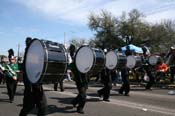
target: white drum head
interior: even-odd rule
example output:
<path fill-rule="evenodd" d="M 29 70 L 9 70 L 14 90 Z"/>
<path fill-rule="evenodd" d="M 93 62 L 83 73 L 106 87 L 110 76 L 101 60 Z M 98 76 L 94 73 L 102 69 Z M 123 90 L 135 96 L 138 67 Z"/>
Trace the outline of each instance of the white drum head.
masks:
<path fill-rule="evenodd" d="M 26 73 L 28 78 L 31 83 L 37 83 L 40 78 L 43 71 L 44 65 L 44 58 L 45 52 L 41 43 L 39 40 L 34 40 L 29 47 L 29 48 L 26 55 L 26 61 L 25 65 L 26 69 Z"/>
<path fill-rule="evenodd" d="M 109 51 L 106 55 L 106 61 L 105 66 L 109 69 L 111 70 L 115 68 L 117 64 L 117 56 L 115 52 L 113 51 Z"/>
<path fill-rule="evenodd" d="M 130 55 L 131 56 L 127 56 L 127 62 L 126 66 L 129 68 L 134 68 L 136 64 L 136 60 L 134 56 Z"/>
<path fill-rule="evenodd" d="M 86 73 L 89 72 L 93 65 L 94 61 L 94 55 L 92 49 L 86 46 L 82 47 L 81 47 L 76 54 L 75 61 L 77 69 L 82 73 Z"/>
<path fill-rule="evenodd" d="M 158 60 L 159 56 L 155 55 L 153 55 L 149 57 L 149 63 L 152 65 L 156 65 Z"/>

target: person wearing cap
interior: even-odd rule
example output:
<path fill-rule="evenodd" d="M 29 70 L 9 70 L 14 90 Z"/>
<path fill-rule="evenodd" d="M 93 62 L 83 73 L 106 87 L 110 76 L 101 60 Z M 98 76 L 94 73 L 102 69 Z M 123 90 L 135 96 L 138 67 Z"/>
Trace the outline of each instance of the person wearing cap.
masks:
<path fill-rule="evenodd" d="M 17 73 L 19 70 L 17 62 L 16 64 L 16 60 L 15 58 L 11 58 L 10 60 L 10 64 L 7 63 L 9 62 L 3 62 L 2 65 L 4 68 L 4 72 L 6 79 L 7 89 L 10 102 L 11 104 L 14 100 L 14 98 L 16 91 L 17 84 L 17 80 L 18 76 Z"/>
<path fill-rule="evenodd" d="M 10 59 L 14 57 L 14 50 L 12 48 L 8 50 L 8 58 L 11 63 L 11 60 Z"/>

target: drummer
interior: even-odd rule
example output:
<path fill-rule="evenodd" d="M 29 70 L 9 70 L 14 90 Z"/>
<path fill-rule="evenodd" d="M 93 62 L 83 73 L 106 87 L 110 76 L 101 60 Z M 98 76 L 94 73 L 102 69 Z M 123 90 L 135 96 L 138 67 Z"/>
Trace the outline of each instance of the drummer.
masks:
<path fill-rule="evenodd" d="M 118 94 L 124 94 L 125 96 L 129 96 L 130 88 L 129 74 L 129 67 L 128 69 L 126 65 L 123 65 L 121 69 L 121 75 L 123 84 L 122 85 L 118 92 L 120 93 Z M 124 92 L 126 93 L 123 93 Z"/>
<path fill-rule="evenodd" d="M 108 70 L 110 69 L 104 68 L 101 72 L 100 74 L 101 80 L 104 85 L 105 86 L 101 89 L 97 91 L 99 97 L 103 97 L 103 101 L 110 102 L 109 98 L 110 96 L 110 91 L 112 88 L 112 82 L 111 75 L 112 71 Z"/>
<path fill-rule="evenodd" d="M 125 55 L 127 56 L 132 55 L 132 51 L 130 50 L 130 46 L 127 46 L 126 48 Z"/>
<path fill-rule="evenodd" d="M 142 61 L 143 59 L 142 63 L 143 61 L 143 66 L 142 67 L 144 74 L 146 74 L 149 78 L 149 82 L 147 82 L 147 84 L 145 88 L 147 90 L 152 90 L 151 87 L 153 86 L 155 79 L 153 75 L 152 74 L 152 70 L 153 70 L 150 63 L 149 64 L 148 57 L 149 57 L 147 53 L 147 49 L 144 47 L 142 48 L 143 52 L 143 56 Z"/>
<path fill-rule="evenodd" d="M 47 103 L 45 94 L 43 88 L 41 84 L 31 84 L 27 77 L 25 66 L 24 62 L 25 64 L 27 50 L 29 46 L 32 41 L 32 38 L 31 37 L 27 37 L 26 40 L 26 46 L 24 58 L 23 67 L 23 80 L 25 89 L 24 90 L 23 107 L 20 112 L 19 116 L 27 116 L 27 115 L 35 106 L 35 104 L 38 108 L 38 112 L 37 115 L 40 116 L 45 116 L 47 111 Z"/>
<path fill-rule="evenodd" d="M 170 69 L 170 78 L 171 76 L 170 82 L 173 83 L 174 81 L 175 70 L 175 66 L 174 63 L 175 65 L 174 59 L 173 61 L 169 59 L 173 59 L 172 58 L 173 57 L 175 53 L 175 49 L 172 45 L 172 48 L 171 46 L 166 56 L 165 57 L 167 60 L 167 64 L 169 65 Z"/>
<path fill-rule="evenodd" d="M 88 82 L 87 75 L 80 72 L 78 70 L 75 65 L 74 59 L 73 59 L 69 66 L 68 65 L 68 69 L 70 69 L 72 73 L 73 79 L 75 82 L 78 90 L 78 94 L 71 102 L 71 103 L 75 108 L 77 104 L 78 105 L 77 108 L 77 112 L 81 114 L 84 114 L 84 109 L 83 111 L 86 101 L 86 91 L 88 87 Z M 74 58 L 74 54 L 75 53 L 70 53 L 72 58 Z"/>
<path fill-rule="evenodd" d="M 124 94 L 125 96 L 129 96 L 130 88 L 129 73 L 129 68 L 127 68 L 126 63 L 122 65 L 120 69 L 121 71 L 121 76 L 123 84 L 122 85 L 118 92 L 120 94 Z M 131 55 L 132 55 L 132 50 L 131 52 L 129 45 L 128 47 L 127 45 L 126 50 L 124 55 L 128 56 Z"/>

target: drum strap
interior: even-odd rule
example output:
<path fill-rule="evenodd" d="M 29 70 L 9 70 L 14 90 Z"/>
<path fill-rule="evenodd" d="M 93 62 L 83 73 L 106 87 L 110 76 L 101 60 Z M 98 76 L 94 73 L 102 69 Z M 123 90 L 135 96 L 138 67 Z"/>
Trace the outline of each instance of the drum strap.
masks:
<path fill-rule="evenodd" d="M 86 84 L 88 81 L 86 74 L 82 74 L 81 72 L 79 78 L 80 76 L 80 82 L 83 83 L 85 82 Z"/>
<path fill-rule="evenodd" d="M 109 75 L 108 73 L 109 81 L 110 83 L 112 80 L 111 72 L 112 74 L 112 72 L 113 71 L 109 70 Z"/>
<path fill-rule="evenodd" d="M 32 85 L 31 91 L 35 92 L 36 91 L 40 92 L 43 91 L 42 85 Z"/>
<path fill-rule="evenodd" d="M 82 78 L 82 74 L 80 72 L 79 75 L 81 84 L 83 82 Z"/>

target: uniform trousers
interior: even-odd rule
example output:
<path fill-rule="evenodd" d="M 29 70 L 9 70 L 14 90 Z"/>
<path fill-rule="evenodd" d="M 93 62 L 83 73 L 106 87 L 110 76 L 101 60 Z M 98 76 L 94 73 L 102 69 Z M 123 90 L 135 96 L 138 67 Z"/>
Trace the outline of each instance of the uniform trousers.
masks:
<path fill-rule="evenodd" d="M 83 110 L 84 107 L 86 102 L 86 94 L 87 86 L 81 86 L 77 85 L 78 92 L 78 96 L 77 94 L 76 99 L 75 97 L 72 101 L 72 103 L 75 107 L 77 103 L 78 105 L 77 110 Z"/>
<path fill-rule="evenodd" d="M 110 91 L 112 88 L 112 83 L 105 83 L 103 88 L 99 90 L 98 91 L 99 96 L 103 96 L 103 100 L 108 100 L 110 96 Z"/>
<path fill-rule="evenodd" d="M 16 94 L 17 81 L 12 78 L 8 77 L 6 77 L 6 82 L 8 94 L 9 98 L 11 102 L 14 100 L 15 92 Z"/>
<path fill-rule="evenodd" d="M 152 74 L 150 73 L 152 72 L 147 72 L 148 78 L 149 76 L 149 81 L 146 86 L 145 89 L 151 89 L 151 88 L 153 85 L 155 81 L 155 80 Z"/>
<path fill-rule="evenodd" d="M 125 93 L 125 95 L 129 95 L 130 87 L 129 76 L 129 72 L 128 68 L 125 67 L 122 69 L 121 70 L 122 81 L 123 83 L 120 89 L 119 88 L 119 93 L 122 94 L 123 94 L 124 91 Z"/>
<path fill-rule="evenodd" d="M 27 116 L 27 115 L 32 109 L 36 107 L 38 111 L 37 116 L 45 116 L 47 112 L 47 104 L 46 97 L 43 90 L 42 86 L 38 86 L 34 87 L 36 86 L 29 87 L 31 86 L 27 86 L 26 88 L 25 86 L 24 94 L 23 103 L 23 107 L 19 115 L 20 116 Z"/>
<path fill-rule="evenodd" d="M 54 91 L 57 91 L 58 85 L 58 83 L 59 83 L 61 93 L 62 92 L 64 91 L 63 81 L 59 82 L 55 82 L 57 83 L 54 83 Z"/>

